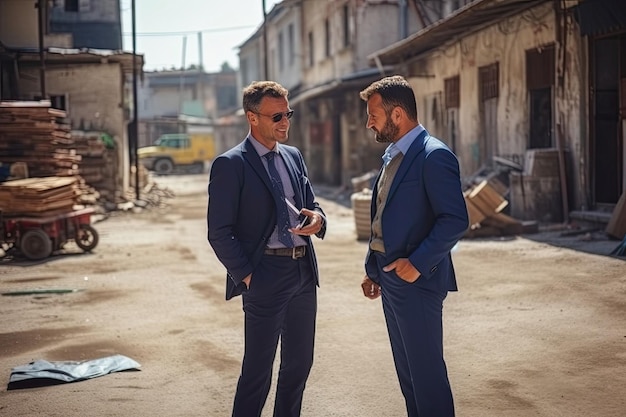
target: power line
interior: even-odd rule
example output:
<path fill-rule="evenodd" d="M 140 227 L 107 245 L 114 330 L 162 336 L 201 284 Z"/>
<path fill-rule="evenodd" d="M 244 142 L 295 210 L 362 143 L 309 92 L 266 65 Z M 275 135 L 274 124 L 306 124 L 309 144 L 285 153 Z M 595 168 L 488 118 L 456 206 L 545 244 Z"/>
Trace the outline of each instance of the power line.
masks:
<path fill-rule="evenodd" d="M 170 36 L 182 36 L 195 35 L 199 33 L 211 33 L 231 31 L 245 29 L 250 29 L 256 26 L 249 26 L 228 27 L 224 28 L 212 29 L 205 29 L 193 31 L 169 32 L 164 31 L 158 32 L 148 32 L 136 33 L 136 36 L 143 36 L 147 37 L 154 36 L 159 36 L 163 37 Z M 131 36 L 131 33 L 125 32 L 122 34 L 125 36 Z"/>

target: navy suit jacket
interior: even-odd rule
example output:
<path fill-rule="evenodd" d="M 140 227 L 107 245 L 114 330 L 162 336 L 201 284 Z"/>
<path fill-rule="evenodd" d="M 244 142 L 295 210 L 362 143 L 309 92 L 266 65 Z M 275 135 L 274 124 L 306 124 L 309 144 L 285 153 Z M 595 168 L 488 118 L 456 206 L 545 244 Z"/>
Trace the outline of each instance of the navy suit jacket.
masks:
<path fill-rule="evenodd" d="M 216 158 L 212 164 L 208 188 L 209 198 L 207 217 L 208 229 L 208 239 L 217 257 L 227 270 L 226 295 L 227 300 L 242 293 L 245 287 L 242 280 L 254 270 L 261 260 L 265 248 L 276 223 L 276 211 L 270 179 L 260 157 L 247 137 L 243 142 Z M 311 210 L 318 211 L 324 218 L 323 226 L 316 236 L 323 239 L 326 229 L 326 222 L 324 213 L 316 201 L 303 158 L 299 150 L 295 147 L 281 144 L 280 150 L 290 177 L 295 195 L 295 204 L 298 209 L 305 207 Z M 317 286 L 319 284 L 319 276 L 315 253 L 310 236 L 301 236 L 307 241 L 309 254 L 308 258 L 315 274 Z"/>
<path fill-rule="evenodd" d="M 442 292 L 458 290 L 450 253 L 451 249 L 464 234 L 469 226 L 468 214 L 463 195 L 457 158 L 443 142 L 431 136 L 424 129 L 413 142 L 403 159 L 391 185 L 382 217 L 382 229 L 385 248 L 385 260 L 387 264 L 399 258 L 407 258 L 422 274 L 414 284 Z M 378 283 L 378 271 L 375 258 L 369 249 L 365 261 L 366 275 Z M 380 172 L 373 189 L 371 211 L 372 221 L 376 212 L 377 188 L 380 177 Z"/>

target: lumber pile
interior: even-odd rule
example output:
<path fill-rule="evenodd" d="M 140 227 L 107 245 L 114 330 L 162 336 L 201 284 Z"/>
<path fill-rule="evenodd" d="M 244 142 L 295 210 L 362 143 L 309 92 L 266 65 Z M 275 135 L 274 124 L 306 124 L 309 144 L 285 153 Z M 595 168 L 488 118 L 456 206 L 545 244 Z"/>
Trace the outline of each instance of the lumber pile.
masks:
<path fill-rule="evenodd" d="M 41 217 L 65 213 L 73 210 L 74 205 L 76 204 L 81 193 L 79 189 L 79 179 L 75 177 L 46 177 L 42 178 L 30 178 L 7 181 L 0 184 L 0 208 L 4 216 L 32 216 Z"/>
<path fill-rule="evenodd" d="M 75 177 L 83 204 L 95 204 L 102 196 L 112 200 L 116 193 L 116 171 L 118 166 L 115 149 L 108 149 L 101 139 L 102 132 L 92 132 L 72 131 L 66 119 L 67 115 L 65 111 L 52 108 L 49 100 L 40 101 L 8 101 L 0 102 L 0 163 L 11 167 L 10 179 L 29 177 Z M 27 175 L 14 175 L 13 169 L 25 165 Z"/>
<path fill-rule="evenodd" d="M 10 101 L 0 102 L 0 161 L 7 163 L 23 162 L 27 164 L 30 176 L 36 177 L 55 176 L 72 176 L 78 174 L 78 165 L 81 159 L 77 153 L 70 132 L 70 127 L 66 120 L 66 111 L 52 108 L 49 100 L 41 101 Z"/>
<path fill-rule="evenodd" d="M 71 134 L 74 141 L 74 145 L 77 153 L 81 159 L 79 167 L 80 175 L 84 178 L 86 183 L 95 186 L 103 181 L 107 170 L 107 161 L 108 153 L 104 142 L 100 139 L 101 133 L 97 132 L 72 131 Z"/>
<path fill-rule="evenodd" d="M 510 235 L 521 234 L 529 231 L 524 223 L 502 212 L 509 204 L 507 200 L 502 197 L 502 184 L 498 181 L 494 179 L 489 180 L 483 180 L 477 184 L 472 186 L 464 192 L 464 195 L 470 221 L 470 227 L 466 233 L 466 237 L 480 237 Z"/>

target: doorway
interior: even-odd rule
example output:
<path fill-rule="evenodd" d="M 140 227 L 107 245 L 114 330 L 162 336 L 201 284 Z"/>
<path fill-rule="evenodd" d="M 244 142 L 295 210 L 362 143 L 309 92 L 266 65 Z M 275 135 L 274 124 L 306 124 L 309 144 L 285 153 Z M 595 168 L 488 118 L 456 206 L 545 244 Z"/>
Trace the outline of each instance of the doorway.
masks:
<path fill-rule="evenodd" d="M 616 204 L 623 190 L 623 183 L 624 169 L 623 165 L 624 139 L 620 109 L 625 101 L 624 91 L 620 91 L 620 84 L 622 79 L 626 78 L 625 60 L 626 35 L 594 39 L 590 42 L 591 50 L 591 136 L 590 144 L 591 176 L 592 192 L 594 205 L 599 208 L 605 205 L 612 205 Z"/>

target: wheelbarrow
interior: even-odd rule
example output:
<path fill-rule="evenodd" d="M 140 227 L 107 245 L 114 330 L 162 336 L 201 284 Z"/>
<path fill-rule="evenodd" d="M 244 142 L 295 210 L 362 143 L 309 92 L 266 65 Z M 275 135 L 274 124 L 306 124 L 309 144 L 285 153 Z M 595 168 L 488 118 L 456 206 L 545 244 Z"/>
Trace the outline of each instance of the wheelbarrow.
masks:
<path fill-rule="evenodd" d="M 99 242 L 99 234 L 91 224 L 91 216 L 94 211 L 93 207 L 75 210 L 60 214 L 40 217 L 34 216 L 3 216 L 0 211 L 0 247 L 6 251 L 12 248 L 19 250 L 27 259 L 38 260 L 48 257 L 55 251 L 62 249 L 67 242 L 74 241 L 79 248 L 86 252 L 93 250 Z"/>

